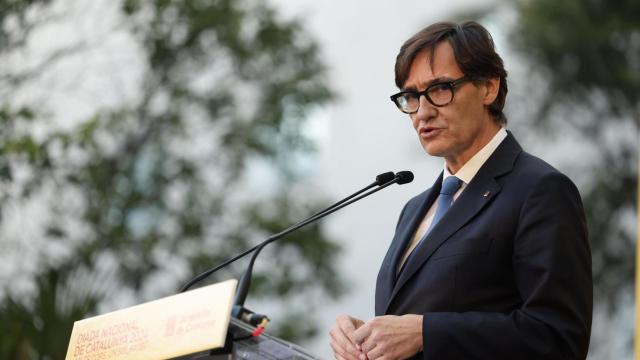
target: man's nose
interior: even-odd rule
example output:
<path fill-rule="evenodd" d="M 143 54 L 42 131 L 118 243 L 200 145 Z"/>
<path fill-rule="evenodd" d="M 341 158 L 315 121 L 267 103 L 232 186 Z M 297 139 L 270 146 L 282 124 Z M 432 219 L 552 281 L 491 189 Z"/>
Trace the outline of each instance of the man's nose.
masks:
<path fill-rule="evenodd" d="M 437 114 L 437 110 L 435 106 L 434 106 L 427 100 L 426 95 L 421 95 L 419 99 L 419 108 L 416 114 L 416 118 L 419 120 L 427 121 L 432 118 Z"/>

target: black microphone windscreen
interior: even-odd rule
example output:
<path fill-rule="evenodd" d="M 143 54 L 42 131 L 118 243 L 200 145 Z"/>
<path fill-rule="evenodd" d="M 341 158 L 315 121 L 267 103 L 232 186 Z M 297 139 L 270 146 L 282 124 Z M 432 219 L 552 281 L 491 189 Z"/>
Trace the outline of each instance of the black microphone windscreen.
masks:
<path fill-rule="evenodd" d="M 390 181 L 394 180 L 396 175 L 392 172 L 384 172 L 386 173 L 382 173 L 376 176 L 376 185 L 380 186 Z"/>
<path fill-rule="evenodd" d="M 409 183 L 413 181 L 414 177 L 413 173 L 410 171 L 401 171 L 396 174 L 397 179 L 398 179 L 397 183 L 400 184 L 404 184 Z"/>

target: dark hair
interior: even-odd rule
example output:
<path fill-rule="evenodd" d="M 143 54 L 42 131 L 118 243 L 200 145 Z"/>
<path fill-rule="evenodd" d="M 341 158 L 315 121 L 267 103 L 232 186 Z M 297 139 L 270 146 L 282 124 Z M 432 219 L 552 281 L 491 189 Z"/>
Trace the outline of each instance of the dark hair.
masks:
<path fill-rule="evenodd" d="M 417 33 L 404 43 L 396 59 L 395 70 L 395 81 L 398 88 L 402 88 L 408 77 L 414 58 L 422 51 L 426 49 L 431 51 L 431 60 L 432 62 L 436 45 L 443 41 L 448 41 L 453 50 L 455 59 L 462 72 L 475 81 L 491 78 L 500 77 L 500 87 L 496 98 L 489 108 L 489 112 L 497 123 L 506 124 L 507 120 L 503 112 L 507 91 L 506 71 L 502 59 L 495 51 L 494 43 L 490 34 L 483 26 L 473 21 L 467 21 L 460 24 L 449 22 L 441 22 L 430 25 Z"/>

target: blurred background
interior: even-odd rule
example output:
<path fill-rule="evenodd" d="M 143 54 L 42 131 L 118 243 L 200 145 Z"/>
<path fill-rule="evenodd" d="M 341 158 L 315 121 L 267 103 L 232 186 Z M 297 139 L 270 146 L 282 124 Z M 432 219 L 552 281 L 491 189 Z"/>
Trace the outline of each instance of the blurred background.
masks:
<path fill-rule="evenodd" d="M 431 185 L 442 168 L 442 161 L 425 155 L 408 120 L 387 98 L 395 92 L 393 66 L 400 44 L 420 29 L 435 21 L 477 19 L 490 30 L 508 71 L 507 125 L 525 148 L 569 175 L 580 188 L 587 212 L 593 256 L 596 301 L 589 359 L 631 358 L 633 354 L 634 277 L 640 102 L 640 2 L 629 0 L 448 1 L 444 2 L 200 0 L 0 0 L 0 359 L 63 359 L 74 321 L 175 293 L 190 277 L 366 185 L 380 172 L 410 170 L 417 176 L 413 183 L 385 190 L 267 248 L 258 260 L 247 307 L 271 316 L 269 332 L 298 343 L 324 358 L 331 358 L 327 335 L 337 314 L 347 313 L 366 320 L 373 316 L 375 278 L 394 231 L 397 216 L 407 200 Z M 246 259 L 215 275 L 208 283 L 241 276 Z"/>

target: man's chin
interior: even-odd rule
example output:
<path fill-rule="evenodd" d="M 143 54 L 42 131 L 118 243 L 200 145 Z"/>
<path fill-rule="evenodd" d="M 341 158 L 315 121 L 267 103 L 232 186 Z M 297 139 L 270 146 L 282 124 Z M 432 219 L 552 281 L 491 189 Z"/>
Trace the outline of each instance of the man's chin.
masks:
<path fill-rule="evenodd" d="M 429 144 L 423 144 L 423 149 L 424 147 L 425 152 L 431 156 L 438 157 L 444 157 L 445 153 L 444 149 L 440 147 L 436 146 L 436 144 L 431 143 Z"/>

